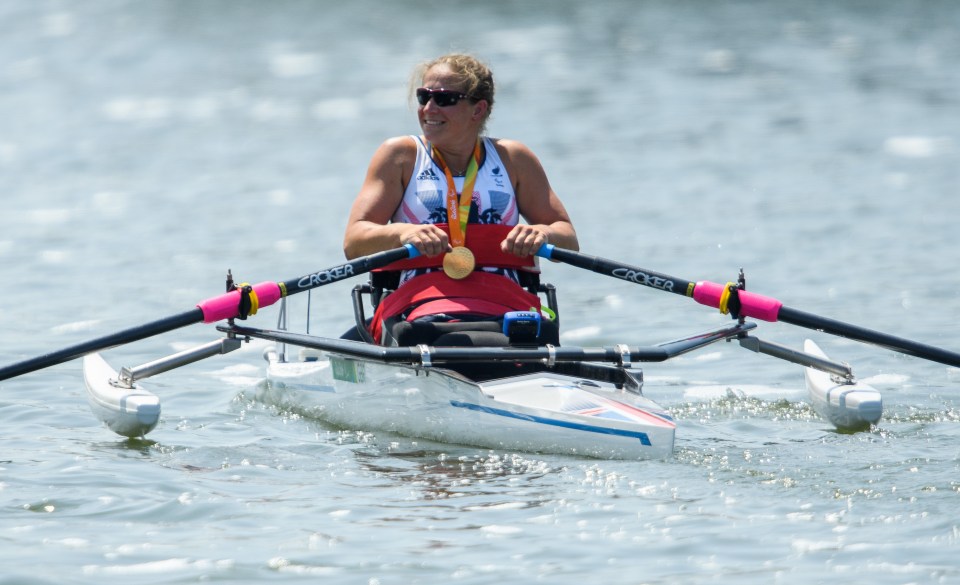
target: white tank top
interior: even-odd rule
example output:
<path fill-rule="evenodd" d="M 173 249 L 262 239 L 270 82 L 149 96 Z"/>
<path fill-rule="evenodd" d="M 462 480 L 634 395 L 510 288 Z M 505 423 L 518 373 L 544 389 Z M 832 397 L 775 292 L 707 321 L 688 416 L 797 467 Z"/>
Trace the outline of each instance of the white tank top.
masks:
<path fill-rule="evenodd" d="M 417 151 L 415 166 L 401 202 L 392 218 L 395 223 L 429 224 L 447 223 L 446 201 L 448 185 L 443 169 L 433 160 L 430 152 L 419 136 L 410 136 L 416 141 Z M 516 225 L 519 220 L 519 213 L 511 181 L 491 139 L 483 138 L 485 156 L 476 179 L 468 223 Z M 459 191 L 463 189 L 464 177 L 454 177 L 454 184 Z"/>
<path fill-rule="evenodd" d="M 392 218 L 393 223 L 433 224 L 448 223 L 446 201 L 448 186 L 444 171 L 433 159 L 427 147 L 419 136 L 410 136 L 416 142 L 417 152 L 414 168 L 401 202 Z M 484 137 L 483 142 L 485 154 L 475 182 L 468 223 L 515 225 L 519 222 L 519 212 L 514 191 L 508 174 L 491 139 Z M 430 271 L 429 269 L 403 270 L 400 279 L 401 284 L 415 276 Z M 517 281 L 516 271 L 487 267 L 485 271 L 500 274 Z M 459 191 L 463 189 L 464 177 L 454 177 L 454 185 Z M 467 226 L 467 237 L 469 242 L 469 226 Z"/>

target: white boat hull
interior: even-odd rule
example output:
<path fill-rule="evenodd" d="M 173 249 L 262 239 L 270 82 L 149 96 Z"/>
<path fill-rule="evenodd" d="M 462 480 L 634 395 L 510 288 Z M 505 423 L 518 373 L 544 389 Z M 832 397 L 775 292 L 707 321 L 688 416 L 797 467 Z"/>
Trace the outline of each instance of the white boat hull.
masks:
<path fill-rule="evenodd" d="M 410 437 L 497 449 L 623 459 L 669 458 L 674 446 L 675 424 L 667 412 L 639 393 L 617 388 L 612 384 L 545 372 L 475 383 L 449 370 L 386 364 L 323 354 L 318 361 L 279 362 L 275 353 L 268 351 L 267 386 L 263 400 L 314 416 L 341 427 L 392 432 Z"/>
<path fill-rule="evenodd" d="M 152 430 L 158 424 L 161 412 L 160 398 L 137 384 L 132 388 L 125 388 L 115 384 L 119 374 L 97 353 L 92 353 L 83 357 L 83 370 L 88 402 L 92 411 L 106 426 L 119 435 L 134 438 L 142 437 Z"/>
<path fill-rule="evenodd" d="M 879 421 L 882 416 L 883 409 L 881 393 L 871 386 L 860 382 L 849 383 L 837 379 L 830 374 L 810 367 L 805 367 L 805 376 L 809 399 L 813 410 L 844 432 L 862 430 Z M 808 353 L 821 358 L 827 358 L 826 354 L 811 340 L 805 340 L 804 350 Z"/>

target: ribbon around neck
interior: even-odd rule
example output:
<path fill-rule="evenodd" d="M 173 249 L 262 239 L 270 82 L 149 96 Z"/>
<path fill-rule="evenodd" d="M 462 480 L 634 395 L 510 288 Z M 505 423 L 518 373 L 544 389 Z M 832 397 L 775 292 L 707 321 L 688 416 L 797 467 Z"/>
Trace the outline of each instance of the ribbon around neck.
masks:
<path fill-rule="evenodd" d="M 432 154 L 435 160 L 443 170 L 447 180 L 448 188 L 446 201 L 449 229 L 450 227 L 451 244 L 454 248 L 465 246 L 466 232 L 473 192 L 477 177 L 481 153 L 480 146 L 480 140 L 478 139 L 467 168 L 462 192 L 458 196 L 452 172 L 439 151 L 435 146 L 431 145 Z"/>

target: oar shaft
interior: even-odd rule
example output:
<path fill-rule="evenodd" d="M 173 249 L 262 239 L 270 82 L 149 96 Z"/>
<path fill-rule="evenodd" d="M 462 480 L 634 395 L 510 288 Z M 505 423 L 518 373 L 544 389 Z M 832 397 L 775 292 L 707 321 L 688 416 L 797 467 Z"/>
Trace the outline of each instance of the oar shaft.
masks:
<path fill-rule="evenodd" d="M 285 296 L 294 294 L 329 284 L 378 269 L 400 260 L 416 257 L 419 253 L 414 246 L 408 244 L 402 247 L 381 252 L 359 258 L 342 264 L 286 281 L 280 284 Z"/>
<path fill-rule="evenodd" d="M 854 325 L 823 317 L 788 307 L 782 306 L 779 311 L 778 317 L 779 321 L 879 346 L 891 350 L 955 367 L 960 367 L 960 353 L 955 352 Z"/>
<path fill-rule="evenodd" d="M 272 305 L 283 297 L 333 283 L 386 266 L 396 261 L 417 256 L 419 253 L 414 246 L 408 244 L 403 247 L 380 252 L 280 283 L 264 282 L 252 286 L 251 294 L 256 296 L 258 308 Z M 238 316 L 238 310 L 241 300 L 241 290 L 234 290 L 203 301 L 197 305 L 203 312 L 203 323 L 212 323 Z"/>
<path fill-rule="evenodd" d="M 0 369 L 0 381 L 72 360 L 92 352 L 108 349 L 123 344 L 168 332 L 185 326 L 203 321 L 203 311 L 199 308 L 195 308 L 189 311 L 94 339 L 50 353 L 16 363 Z"/>
<path fill-rule="evenodd" d="M 704 281 L 694 282 L 611 260 L 559 248 L 546 244 L 537 252 L 538 256 L 559 261 L 595 272 L 644 286 L 689 297 L 701 304 L 717 308 L 726 313 L 727 301 L 732 292 L 727 290 L 730 286 Z M 747 291 L 738 291 L 739 315 L 773 322 L 777 321 L 777 312 L 782 304 L 777 300 Z"/>
<path fill-rule="evenodd" d="M 546 244 L 537 252 L 538 256 L 554 260 L 645 286 L 690 297 L 699 303 L 727 312 L 728 302 L 737 308 L 736 314 L 741 317 L 749 317 L 771 322 L 780 321 L 876 345 L 887 349 L 960 368 L 960 353 L 955 352 L 849 324 L 786 307 L 778 300 L 744 290 L 731 289 L 732 285 L 726 285 L 705 281 L 693 282 L 602 258 L 562 249 Z"/>
<path fill-rule="evenodd" d="M 255 285 L 248 291 L 234 290 L 200 302 L 192 310 L 81 343 L 76 345 L 0 368 L 0 381 L 72 360 L 92 352 L 100 351 L 174 330 L 191 324 L 203 322 L 210 323 L 239 316 L 239 304 L 243 293 L 256 298 L 258 307 L 269 306 L 283 297 L 372 271 L 397 261 L 418 255 L 416 248 L 408 244 L 403 247 L 373 254 L 336 266 L 281 283 L 265 282 Z"/>
<path fill-rule="evenodd" d="M 645 286 L 685 296 L 692 296 L 695 285 L 693 282 L 602 258 L 556 247 L 548 244 L 542 247 L 537 255 L 550 259 L 555 260 L 591 271 Z"/>

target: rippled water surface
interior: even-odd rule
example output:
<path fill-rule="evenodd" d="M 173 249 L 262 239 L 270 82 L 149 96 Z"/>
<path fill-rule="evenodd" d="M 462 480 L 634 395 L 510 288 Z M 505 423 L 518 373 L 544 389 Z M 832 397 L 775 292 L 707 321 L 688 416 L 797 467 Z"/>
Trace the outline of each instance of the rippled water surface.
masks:
<path fill-rule="evenodd" d="M 0 365 L 185 310 L 222 290 L 226 269 L 248 282 L 287 279 L 338 263 L 345 217 L 373 151 L 384 137 L 418 131 L 406 90 L 415 63 L 453 49 L 473 51 L 491 63 L 499 86 L 490 134 L 521 139 L 537 152 L 575 220 L 584 250 L 690 280 L 732 281 L 743 266 L 749 287 L 796 308 L 959 350 L 960 280 L 957 269 L 960 167 L 960 4 L 947 0 L 832 2 L 381 2 L 100 0 L 93 2 L 0 0 L 0 271 L 5 291 L 0 317 Z M 809 335 L 884 393 L 885 419 L 868 433 L 837 434 L 805 405 L 801 368 L 723 344 L 646 370 L 646 392 L 679 419 L 676 454 L 670 461 L 613 462 L 435 444 L 362 429 L 342 429 L 259 402 L 263 344 L 157 377 L 151 387 L 163 398 L 164 418 L 147 440 L 122 441 L 97 422 L 85 404 L 80 363 L 71 362 L 0 383 L 0 583 L 334 582 L 339 583 L 957 583 L 960 546 L 960 370 L 780 324 L 761 324 L 758 336 L 796 347 Z M 708 329 L 727 319 L 685 299 L 557 265 L 545 269 L 559 288 L 567 344 L 653 343 Z M 217 337 L 210 326 L 193 326 L 106 352 L 114 365 L 134 365 Z M 310 331 L 336 336 L 350 324 L 350 282 L 315 291 Z M 255 325 L 273 326 L 273 307 L 252 318 Z M 293 306 L 300 328 L 305 298 Z"/>

